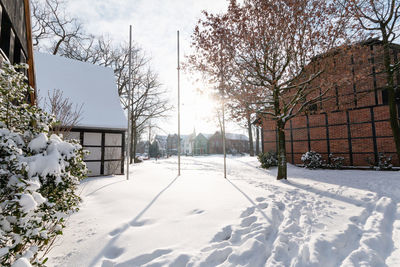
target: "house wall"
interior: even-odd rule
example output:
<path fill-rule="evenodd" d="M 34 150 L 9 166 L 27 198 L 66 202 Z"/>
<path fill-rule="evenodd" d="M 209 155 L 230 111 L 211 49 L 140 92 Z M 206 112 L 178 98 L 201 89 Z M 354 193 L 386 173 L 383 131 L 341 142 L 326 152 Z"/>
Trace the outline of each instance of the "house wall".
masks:
<path fill-rule="evenodd" d="M 196 138 L 194 142 L 194 154 L 196 155 L 200 155 L 209 154 L 208 140 L 202 135 L 200 133 Z"/>
<path fill-rule="evenodd" d="M 240 140 L 228 139 L 227 137 L 226 142 L 226 149 L 227 153 L 249 153 L 249 141 L 245 140 Z M 211 137 L 210 137 L 208 142 L 209 152 L 211 154 L 222 154 L 223 152 L 223 142 L 222 135 L 218 132 Z"/>
<path fill-rule="evenodd" d="M 309 150 L 313 150 L 319 153 L 329 162 L 328 156 L 331 152 L 335 156 L 341 156 L 345 158 L 345 165 L 352 166 L 368 166 L 370 161 L 377 161 L 379 153 L 383 153 L 388 156 L 392 156 L 394 165 L 400 165 L 396 155 L 394 141 L 389 122 L 389 112 L 385 97 L 385 74 L 382 70 L 382 47 L 378 44 L 370 44 L 355 50 L 335 55 L 336 65 L 332 74 L 337 81 L 341 81 L 343 77 L 347 77 L 341 82 L 337 82 L 335 89 L 329 91 L 327 95 L 332 97 L 329 101 L 317 103 L 313 109 L 302 115 L 294 118 L 286 124 L 286 145 L 288 161 L 295 164 L 301 164 L 301 155 Z M 277 150 L 277 142 L 275 126 L 275 122 L 266 117 L 263 121 L 263 148 L 264 152 Z M 392 53 L 394 63 L 398 61 L 399 49 L 394 46 Z M 395 76 L 396 84 L 400 86 L 400 75 L 398 70 Z M 398 105 L 400 115 L 400 99 Z"/>
<path fill-rule="evenodd" d="M 214 134 L 209 140 L 209 153 L 212 154 L 222 154 L 223 152 L 223 142 L 222 135 L 218 134 Z"/>
<path fill-rule="evenodd" d="M 0 63 L 4 60 L 8 60 L 11 64 L 24 63 L 29 64 L 29 68 L 26 74 L 28 77 L 31 87 L 35 88 L 35 82 L 33 58 L 33 52 L 31 32 L 29 1 L 27 0 L 0 0 Z M 31 103 L 34 104 L 35 100 L 35 96 L 32 92 L 30 96 Z"/>
<path fill-rule="evenodd" d="M 116 174 L 124 174 L 125 133 L 124 131 L 114 130 L 72 129 L 70 133 L 64 138 L 69 139 L 74 139 L 79 140 L 85 150 L 89 150 L 90 154 L 85 156 L 84 160 L 90 172 L 89 176 L 109 175 Z"/>
<path fill-rule="evenodd" d="M 177 134 L 173 134 L 175 135 L 168 135 L 167 140 L 167 153 L 170 155 L 177 155 L 178 153 L 178 138 Z"/>
<path fill-rule="evenodd" d="M 229 140 L 228 148 L 233 152 L 242 153 L 249 153 L 249 141 L 241 140 Z"/>

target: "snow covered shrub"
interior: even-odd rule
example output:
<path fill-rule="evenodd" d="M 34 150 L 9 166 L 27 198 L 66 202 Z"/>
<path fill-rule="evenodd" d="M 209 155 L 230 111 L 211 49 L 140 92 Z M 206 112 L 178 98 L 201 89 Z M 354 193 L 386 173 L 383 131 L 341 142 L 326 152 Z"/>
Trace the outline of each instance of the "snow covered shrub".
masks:
<path fill-rule="evenodd" d="M 24 264 L 43 265 L 46 260 L 38 259 L 39 252 L 44 253 L 52 244 L 56 236 L 62 233 L 64 226 L 64 218 L 69 214 L 76 211 L 80 198 L 75 192 L 80 179 L 86 176 L 87 170 L 83 160 L 84 151 L 78 143 L 62 141 L 57 135 L 48 135 L 49 128 L 55 121 L 53 117 L 34 106 L 29 105 L 26 101 L 26 95 L 31 90 L 23 73 L 16 70 L 25 66 L 21 65 L 14 67 L 4 62 L 3 67 L 0 71 L 0 266 L 10 266 L 15 263 Z"/>
<path fill-rule="evenodd" d="M 329 168 L 336 169 L 342 169 L 344 164 L 344 157 L 334 157 L 333 154 L 329 154 L 330 162 L 327 167 Z"/>
<path fill-rule="evenodd" d="M 371 168 L 377 170 L 392 170 L 393 166 L 392 161 L 392 157 L 390 156 L 385 155 L 385 154 L 381 152 L 379 153 L 378 154 L 378 162 L 376 162 L 370 158 L 367 158 L 368 163 L 369 163 Z"/>
<path fill-rule="evenodd" d="M 379 153 L 378 156 L 378 166 L 379 170 L 391 170 L 393 167 L 392 161 L 392 157 L 391 156 L 387 156 L 383 153 Z"/>
<path fill-rule="evenodd" d="M 317 169 L 323 167 L 323 161 L 322 156 L 318 153 L 314 151 L 309 151 L 302 155 L 301 159 L 305 168 L 312 169 Z"/>
<path fill-rule="evenodd" d="M 265 153 L 260 153 L 258 156 L 258 160 L 260 161 L 261 165 L 262 168 L 269 169 L 270 167 L 277 166 L 278 162 L 276 154 L 273 152 L 267 152 Z"/>

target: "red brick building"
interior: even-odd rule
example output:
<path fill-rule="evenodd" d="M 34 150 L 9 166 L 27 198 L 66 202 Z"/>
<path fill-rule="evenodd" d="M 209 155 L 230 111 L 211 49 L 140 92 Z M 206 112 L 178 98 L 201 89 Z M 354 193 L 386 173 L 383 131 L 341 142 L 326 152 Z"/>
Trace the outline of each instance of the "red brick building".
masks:
<path fill-rule="evenodd" d="M 334 84 L 325 96 L 330 99 L 326 101 L 321 101 L 309 107 L 308 111 L 293 119 L 286 124 L 286 146 L 288 163 L 301 164 L 301 154 L 311 150 L 318 152 L 328 161 L 328 154 L 345 157 L 345 166 L 369 166 L 368 158 L 376 163 L 379 152 L 393 157 L 393 163 L 398 166 L 400 162 L 395 153 L 395 146 L 389 120 L 389 109 L 387 103 L 387 94 L 385 90 L 386 78 L 383 68 L 382 44 L 375 39 L 350 48 L 338 50 L 315 59 L 308 67 L 313 68 L 320 64 L 331 64 L 328 69 Z M 262 136 L 264 152 L 277 150 L 277 142 L 275 126 L 275 122 L 267 117 L 262 120 Z M 393 63 L 397 63 L 399 59 L 400 45 L 392 45 L 392 57 Z M 400 118 L 400 90 L 398 86 L 397 91 L 397 105 Z M 400 73 L 398 69 L 395 74 L 395 84 L 400 85 Z M 324 84 L 316 79 L 314 83 Z M 325 79 L 322 75 L 319 79 Z M 325 89 L 321 88 L 320 93 Z"/>
<path fill-rule="evenodd" d="M 249 153 L 249 139 L 246 135 L 238 134 L 227 133 L 225 134 L 226 140 L 226 149 L 227 153 Z M 221 134 L 218 130 L 215 134 L 210 137 L 208 141 L 209 151 L 210 154 L 222 154 L 223 152 L 223 139 Z"/>

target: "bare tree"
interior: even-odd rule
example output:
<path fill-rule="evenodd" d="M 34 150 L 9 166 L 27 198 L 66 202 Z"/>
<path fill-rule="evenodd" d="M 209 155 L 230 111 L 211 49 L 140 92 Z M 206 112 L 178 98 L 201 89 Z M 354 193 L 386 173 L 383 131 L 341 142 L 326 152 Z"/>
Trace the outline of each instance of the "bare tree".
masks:
<path fill-rule="evenodd" d="M 143 75 L 137 84 L 133 87 L 131 94 L 131 123 L 132 127 L 131 144 L 131 153 L 132 151 L 131 160 L 135 155 L 137 142 L 140 136 L 139 134 L 144 130 L 149 120 L 159 119 L 168 116 L 167 112 L 171 110 L 172 106 L 169 105 L 169 101 L 166 96 L 167 92 L 158 81 L 157 75 L 149 68 Z M 129 94 L 128 93 L 127 86 L 122 88 L 121 101 L 123 105 L 127 110 L 128 106 L 128 100 Z"/>
<path fill-rule="evenodd" d="M 328 70 L 327 66 L 317 65 L 307 66 L 316 55 L 326 52 L 333 47 L 341 44 L 341 39 L 346 23 L 342 15 L 344 11 L 336 9 L 331 1 L 324 1 L 316 0 L 310 1 L 302 0 L 298 1 L 282 0 L 276 1 L 254 0 L 245 0 L 243 4 L 238 4 L 236 0 L 231 0 L 228 10 L 225 14 L 219 15 L 205 14 L 205 19 L 199 22 L 192 39 L 197 53 L 191 58 L 191 62 L 200 66 L 208 61 L 215 69 L 219 69 L 222 77 L 224 91 L 236 90 L 243 99 L 248 99 L 249 95 L 257 100 L 249 103 L 261 114 L 271 117 L 275 122 L 278 135 L 278 172 L 277 179 L 287 179 L 287 168 L 285 138 L 285 126 L 288 121 L 302 112 L 309 106 L 321 100 L 331 86 L 329 79 L 320 79 L 321 74 Z M 245 77 L 245 86 L 241 87 L 236 83 L 235 78 L 242 81 L 241 77 Z M 310 84 L 318 77 L 323 86 L 317 87 Z M 214 80 L 218 71 L 207 71 L 214 75 Z M 321 87 L 325 88 L 323 92 L 319 91 Z M 234 79 L 226 79 L 228 75 Z"/>
<path fill-rule="evenodd" d="M 112 43 L 111 38 L 104 36 L 100 37 L 84 33 L 83 25 L 77 18 L 71 17 L 66 13 L 66 2 L 63 0 L 31 0 L 32 6 L 33 33 L 34 45 L 55 55 L 56 54 L 69 58 L 90 63 L 112 68 L 115 74 L 118 91 L 123 106 L 127 110 L 128 97 L 131 96 L 131 114 L 132 136 L 128 137 L 132 139 L 132 155 L 135 155 L 137 141 L 147 121 L 152 118 L 156 119 L 165 116 L 166 112 L 171 109 L 166 98 L 166 92 L 159 83 L 157 75 L 149 67 L 150 60 L 141 49 L 135 46 L 132 52 L 132 61 L 133 65 L 130 74 L 128 69 L 129 59 L 129 46 L 125 44 L 116 45 Z M 60 91 L 53 94 L 53 101 L 60 101 Z M 130 81 L 132 88 L 132 92 L 128 94 L 128 84 Z M 131 82 L 129 79 L 130 75 L 132 78 Z"/>
<path fill-rule="evenodd" d="M 80 104 L 73 104 L 68 97 L 64 97 L 63 92 L 59 89 L 54 89 L 52 92 L 48 91 L 48 96 L 44 100 L 44 104 L 45 110 L 47 110 L 56 117 L 56 119 L 58 122 L 56 127 L 52 130 L 58 133 L 64 134 L 69 132 L 72 128 L 78 124 L 82 118 L 82 114 L 83 104 L 79 105 Z"/>
<path fill-rule="evenodd" d="M 34 46 L 45 50 L 55 55 L 59 53 L 60 49 L 65 45 L 78 40 L 87 38 L 88 36 L 84 32 L 82 23 L 76 18 L 70 17 L 66 12 L 67 9 L 65 0 L 31 0 L 32 14 L 32 28 L 33 44 Z"/>
<path fill-rule="evenodd" d="M 391 49 L 400 32 L 400 2 L 397 0 L 348 0 L 344 1 L 340 1 L 341 5 L 347 9 L 351 18 L 355 19 L 358 23 L 357 28 L 360 31 L 381 39 L 383 47 L 383 59 L 384 71 L 386 74 L 386 89 L 388 93 L 388 103 L 390 118 L 390 123 L 395 143 L 396 150 L 399 161 L 400 161 L 400 124 L 396 108 L 396 91 L 399 92 L 399 88 L 394 82 L 394 75 L 400 66 L 400 61 L 396 64 L 392 64 Z"/>

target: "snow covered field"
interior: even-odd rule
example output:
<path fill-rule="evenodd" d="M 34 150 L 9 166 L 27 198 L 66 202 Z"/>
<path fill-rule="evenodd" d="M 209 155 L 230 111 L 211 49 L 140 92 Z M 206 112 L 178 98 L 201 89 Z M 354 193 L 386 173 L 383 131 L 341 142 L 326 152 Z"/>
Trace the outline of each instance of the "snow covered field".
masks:
<path fill-rule="evenodd" d="M 177 158 L 147 162 L 133 166 L 131 180 L 126 181 L 124 176 L 93 178 L 83 181 L 81 186 L 83 202 L 80 211 L 71 217 L 62 237 L 49 255 L 48 266 L 217 266 L 322 266 L 400 266 L 400 172 L 317 170 L 313 171 L 289 166 L 289 181 L 275 181 L 275 170 L 259 170 L 257 159 L 248 157 L 228 157 L 228 180 L 223 179 L 223 159 L 219 156 L 204 157 L 182 157 L 182 175 L 177 177 L 176 164 Z"/>

